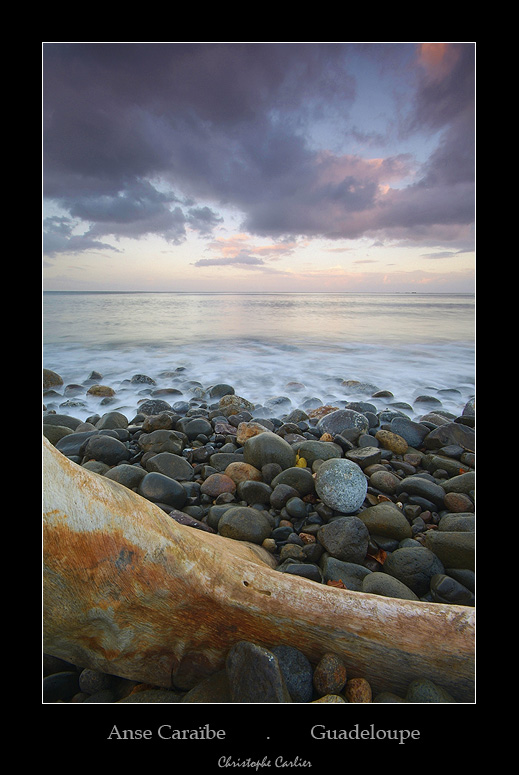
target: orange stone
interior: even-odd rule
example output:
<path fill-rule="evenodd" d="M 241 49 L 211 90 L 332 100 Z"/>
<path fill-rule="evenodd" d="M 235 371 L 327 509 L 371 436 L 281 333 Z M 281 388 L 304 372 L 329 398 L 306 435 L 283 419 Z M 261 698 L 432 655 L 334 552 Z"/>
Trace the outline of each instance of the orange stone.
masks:
<path fill-rule="evenodd" d="M 236 489 L 236 483 L 227 475 L 219 473 L 216 473 L 211 475 L 205 480 L 201 486 L 201 493 L 215 498 L 220 494 L 228 492 L 233 493 Z"/>
<path fill-rule="evenodd" d="M 243 481 L 264 481 L 261 472 L 253 466 L 244 462 L 233 462 L 228 465 L 224 472 L 224 474 L 233 480 L 237 484 Z"/>
<path fill-rule="evenodd" d="M 267 431 L 267 428 L 259 423 L 252 421 L 246 422 L 239 423 L 237 430 L 236 440 L 239 445 L 243 446 L 248 439 L 259 434 Z"/>
<path fill-rule="evenodd" d="M 315 690 L 320 697 L 330 694 L 339 694 L 345 686 L 347 679 L 347 674 L 346 667 L 342 659 L 336 653 L 328 652 L 322 656 L 315 669 L 313 677 L 313 682 Z"/>
<path fill-rule="evenodd" d="M 325 405 L 309 411 L 307 414 L 310 419 L 319 419 L 324 416 L 330 413 L 338 410 L 338 408 L 330 405 Z"/>
<path fill-rule="evenodd" d="M 344 697 L 350 702 L 355 703 L 372 703 L 372 691 L 369 682 L 364 678 L 350 678 L 347 682 L 343 692 Z"/>

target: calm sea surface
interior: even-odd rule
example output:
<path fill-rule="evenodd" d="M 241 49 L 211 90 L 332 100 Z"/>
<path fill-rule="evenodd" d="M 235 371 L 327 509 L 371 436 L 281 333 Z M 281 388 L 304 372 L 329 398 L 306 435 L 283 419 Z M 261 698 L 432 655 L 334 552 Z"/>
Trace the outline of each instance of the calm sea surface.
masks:
<path fill-rule="evenodd" d="M 67 384 L 83 382 L 94 369 L 103 375 L 102 382 L 116 389 L 118 402 L 101 408 L 94 398 L 84 407 L 69 408 L 67 412 L 83 419 L 90 414 L 116 408 L 132 413 L 146 386 L 130 386 L 124 381 L 136 374 L 147 374 L 155 379 L 159 388 L 174 387 L 189 399 L 188 381 L 197 381 L 205 387 L 221 382 L 232 384 L 238 394 L 257 404 L 280 394 L 291 398 L 295 407 L 307 398 L 319 398 L 322 402 L 356 400 L 356 396 L 339 388 L 340 380 L 359 380 L 393 392 L 395 401 L 411 402 L 418 394 L 439 395 L 446 410 L 458 412 L 474 393 L 475 346 L 475 301 L 473 295 L 439 294 L 235 294 L 44 292 L 43 297 L 43 366 L 58 372 Z M 160 375 L 183 368 L 174 378 Z M 291 382 L 303 383 L 304 387 L 287 386 Z M 52 408 L 62 412 L 58 402 Z"/>

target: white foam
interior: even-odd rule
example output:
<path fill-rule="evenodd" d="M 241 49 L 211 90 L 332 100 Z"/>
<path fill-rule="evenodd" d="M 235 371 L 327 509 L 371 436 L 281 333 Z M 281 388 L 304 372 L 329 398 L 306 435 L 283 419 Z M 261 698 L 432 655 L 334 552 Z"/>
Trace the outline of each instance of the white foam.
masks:
<path fill-rule="evenodd" d="M 99 399 L 82 397 L 87 406 L 67 408 L 67 412 L 81 419 L 119 407 L 133 416 L 147 386 L 124 383 L 136 374 L 145 374 L 155 379 L 157 388 L 181 388 L 182 396 L 165 398 L 169 403 L 193 397 L 181 384 L 192 379 L 206 388 L 221 382 L 233 385 L 237 394 L 258 405 L 275 396 L 290 396 L 294 408 L 310 397 L 328 403 L 364 399 L 384 409 L 392 400 L 412 405 L 417 395 L 452 389 L 460 392 L 440 395 L 444 409 L 458 415 L 474 392 L 473 298 L 456 296 L 331 294 L 300 297 L 294 294 L 244 295 L 198 294 L 44 294 L 43 366 L 60 374 L 66 384 L 83 383 L 94 369 L 102 375 L 101 383 L 116 389 L 116 401 L 102 406 Z M 375 400 L 339 385 L 344 380 L 358 380 L 392 392 L 395 398 Z M 46 401 L 48 407 L 63 413 L 60 399 Z M 181 368 L 175 377 L 163 377 L 163 373 Z M 304 388 L 289 387 L 290 382 L 303 383 Z M 420 406 L 414 417 L 428 410 Z"/>

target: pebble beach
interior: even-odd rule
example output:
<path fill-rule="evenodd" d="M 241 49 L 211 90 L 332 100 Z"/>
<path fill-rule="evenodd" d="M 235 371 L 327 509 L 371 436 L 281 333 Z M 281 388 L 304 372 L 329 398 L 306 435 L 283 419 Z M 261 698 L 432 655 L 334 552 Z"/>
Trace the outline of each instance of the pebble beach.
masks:
<path fill-rule="evenodd" d="M 193 530 L 207 531 L 261 546 L 272 555 L 277 572 L 292 574 L 322 584 L 381 596 L 473 607 L 475 603 L 475 409 L 474 396 L 464 396 L 457 388 L 432 389 L 427 386 L 409 403 L 383 387 L 350 379 L 336 379 L 333 388 L 335 402 L 305 395 L 303 382 L 286 384 L 286 393 L 254 402 L 226 382 L 207 384 L 180 368 L 158 374 L 135 373 L 121 384 L 111 384 L 97 371 L 71 382 L 52 369 L 43 368 L 43 434 L 65 457 L 99 475 L 116 481 L 158 505 L 171 518 Z M 314 665 L 294 646 L 266 647 L 241 640 L 230 649 L 224 669 L 187 692 L 151 686 L 68 663 L 47 654 L 43 658 L 43 702 L 80 703 L 350 703 L 453 703 L 462 701 L 438 683 L 425 678 L 414 680 L 400 697 L 388 692 L 374 694 L 366 678 L 350 674 L 349 666 L 335 654 L 327 653 Z"/>

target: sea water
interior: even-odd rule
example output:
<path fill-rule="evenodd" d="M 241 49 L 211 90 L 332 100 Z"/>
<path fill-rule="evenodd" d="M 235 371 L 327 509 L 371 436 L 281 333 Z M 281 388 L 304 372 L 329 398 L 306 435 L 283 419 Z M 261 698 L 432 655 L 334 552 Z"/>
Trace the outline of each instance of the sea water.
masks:
<path fill-rule="evenodd" d="M 42 308 L 42 366 L 60 374 L 66 384 L 82 384 L 94 370 L 102 375 L 101 383 L 116 390 L 115 401 L 101 406 L 98 398 L 79 396 L 74 406 L 60 406 L 66 398 L 46 399 L 47 408 L 83 419 L 93 414 L 118 409 L 132 418 L 139 403 L 154 389 L 175 387 L 180 394 L 165 398 L 170 404 L 193 397 L 193 382 L 206 388 L 218 383 L 232 384 L 237 394 L 261 406 L 270 398 L 286 396 L 295 408 L 309 399 L 341 406 L 352 400 L 372 401 L 379 409 L 396 402 L 413 405 L 417 396 L 428 395 L 441 399 L 443 409 L 458 415 L 475 391 L 475 298 L 469 294 L 390 294 L 318 293 L 314 294 L 71 292 L 44 292 Z M 340 384 L 349 379 L 391 392 L 395 398 L 371 399 L 369 390 Z M 128 382 L 137 373 L 154 378 L 156 386 Z M 423 415 L 428 407 L 417 405 L 412 417 Z"/>

